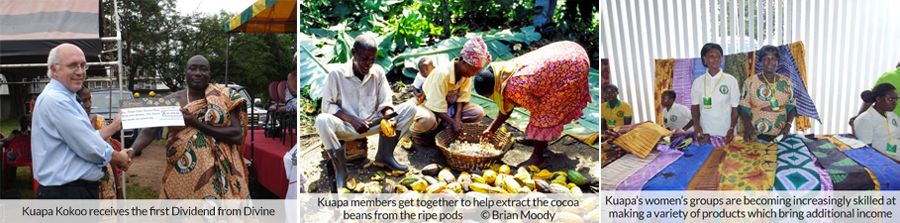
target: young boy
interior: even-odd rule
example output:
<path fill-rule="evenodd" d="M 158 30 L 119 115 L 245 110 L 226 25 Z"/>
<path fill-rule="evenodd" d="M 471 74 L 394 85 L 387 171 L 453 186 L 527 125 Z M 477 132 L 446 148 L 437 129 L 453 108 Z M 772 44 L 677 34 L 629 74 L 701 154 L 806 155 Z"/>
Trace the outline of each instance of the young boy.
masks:
<path fill-rule="evenodd" d="M 676 99 L 676 93 L 672 90 L 667 90 L 662 93 L 661 102 L 663 109 L 665 127 L 671 131 L 680 130 L 678 129 L 687 131 L 692 130 L 693 123 L 690 111 L 686 106 L 680 104 L 674 103 Z"/>
<path fill-rule="evenodd" d="M 424 103 L 424 94 L 422 90 L 422 87 L 426 79 L 431 72 L 434 68 L 434 65 L 432 59 L 428 57 L 422 57 L 418 62 L 418 66 L 419 72 L 416 77 L 413 83 L 413 88 L 412 90 L 418 100 L 417 104 L 421 104 Z"/>

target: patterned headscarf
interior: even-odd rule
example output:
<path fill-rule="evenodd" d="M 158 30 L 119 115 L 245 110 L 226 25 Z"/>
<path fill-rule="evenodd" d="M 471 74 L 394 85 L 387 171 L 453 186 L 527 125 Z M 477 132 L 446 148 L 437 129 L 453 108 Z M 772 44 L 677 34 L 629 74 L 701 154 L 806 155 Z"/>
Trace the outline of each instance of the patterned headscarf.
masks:
<path fill-rule="evenodd" d="M 476 36 L 468 39 L 460 52 L 461 59 L 470 65 L 477 67 L 481 69 L 484 65 L 492 60 L 492 56 L 491 56 L 485 43 L 481 37 Z"/>

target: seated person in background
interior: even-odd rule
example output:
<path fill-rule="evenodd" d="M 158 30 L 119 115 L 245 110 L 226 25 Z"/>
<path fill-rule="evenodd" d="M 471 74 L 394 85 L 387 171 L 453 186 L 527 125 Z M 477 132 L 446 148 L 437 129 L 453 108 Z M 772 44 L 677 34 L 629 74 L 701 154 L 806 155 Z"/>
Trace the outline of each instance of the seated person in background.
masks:
<path fill-rule="evenodd" d="M 900 124 L 896 115 L 892 111 L 897 104 L 898 96 L 893 85 L 886 83 L 878 84 L 871 92 L 870 97 L 863 100 L 868 101 L 874 98 L 875 104 L 856 118 L 853 123 L 855 135 L 859 140 L 871 146 L 888 157 L 896 161 L 900 159 L 897 154 L 897 143 L 900 143 Z"/>
<path fill-rule="evenodd" d="M 676 92 L 672 90 L 667 90 L 662 93 L 661 104 L 663 107 L 663 114 L 665 126 L 668 129 L 672 131 L 681 130 L 688 131 L 693 129 L 693 123 L 690 111 L 686 106 L 680 104 L 674 103 L 677 96 Z"/>
<path fill-rule="evenodd" d="M 428 57 L 424 57 L 419 60 L 418 65 L 419 72 L 416 76 L 414 81 L 412 90 L 417 99 L 417 104 L 421 104 L 424 103 L 425 96 L 422 90 L 423 85 L 426 79 L 434 68 L 433 60 Z"/>
<path fill-rule="evenodd" d="M 632 109 L 630 104 L 618 99 L 618 89 L 614 84 L 611 84 L 603 86 L 602 96 L 605 102 L 601 105 L 601 131 L 605 131 L 608 129 L 612 129 L 618 126 L 628 125 L 632 124 Z"/>

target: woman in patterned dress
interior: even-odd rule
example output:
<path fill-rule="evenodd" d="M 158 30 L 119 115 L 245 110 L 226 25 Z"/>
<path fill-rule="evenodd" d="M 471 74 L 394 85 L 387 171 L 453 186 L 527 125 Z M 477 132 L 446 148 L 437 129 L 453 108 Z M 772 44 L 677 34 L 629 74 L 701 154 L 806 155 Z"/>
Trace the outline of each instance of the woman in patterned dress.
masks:
<path fill-rule="evenodd" d="M 739 108 L 740 114 L 744 127 L 744 136 L 745 140 L 759 139 L 767 142 L 772 141 L 779 136 L 787 137 L 796 113 L 792 83 L 786 76 L 776 73 L 780 56 L 778 49 L 770 45 L 765 45 L 756 53 L 760 59 L 763 72 L 755 77 L 748 78 L 744 81 Z"/>
<path fill-rule="evenodd" d="M 514 107 L 522 107 L 530 111 L 530 120 L 525 132 L 527 139 L 534 141 L 534 149 L 531 157 L 519 166 L 543 164 L 543 153 L 549 142 L 560 136 L 564 126 L 583 115 L 582 111 L 591 101 L 588 82 L 589 58 L 584 49 L 576 43 L 567 41 L 553 43 L 508 61 L 502 62 L 494 62 L 475 77 L 474 87 L 477 93 L 491 99 L 498 105 L 499 113 L 488 129 L 483 132 L 483 137 L 488 138 L 509 118 Z"/>

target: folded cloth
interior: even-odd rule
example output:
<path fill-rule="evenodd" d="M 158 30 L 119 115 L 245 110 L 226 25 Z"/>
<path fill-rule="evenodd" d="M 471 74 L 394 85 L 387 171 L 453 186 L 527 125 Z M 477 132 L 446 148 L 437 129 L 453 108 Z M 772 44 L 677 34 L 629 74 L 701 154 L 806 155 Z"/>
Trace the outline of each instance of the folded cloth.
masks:
<path fill-rule="evenodd" d="M 659 152 L 654 151 L 648 155 L 647 159 L 643 159 L 631 154 L 627 154 L 618 159 L 601 169 L 601 190 L 615 190 L 617 186 L 627 178 L 645 166 L 653 160 L 659 155 Z"/>
<path fill-rule="evenodd" d="M 650 152 L 662 137 L 671 134 L 670 131 L 656 124 L 647 122 L 641 124 L 624 134 L 613 140 L 613 143 L 619 146 L 626 151 L 641 158 L 646 158 Z"/>
<path fill-rule="evenodd" d="M 686 190 L 690 182 L 714 149 L 712 145 L 708 144 L 704 144 L 697 146 L 690 146 L 685 150 L 683 155 L 674 162 L 663 169 L 646 183 L 643 188 L 643 190 Z"/>
<path fill-rule="evenodd" d="M 822 136 L 816 137 L 816 139 L 825 140 L 829 141 L 832 144 L 837 147 L 840 151 L 844 151 L 852 148 L 847 144 L 841 141 L 833 135 L 828 135 L 826 136 Z"/>
<path fill-rule="evenodd" d="M 709 142 L 714 148 L 722 148 L 727 146 L 728 144 L 724 142 L 724 137 L 716 136 L 709 136 L 708 134 Z M 695 145 L 700 145 L 700 143 L 699 142 L 695 140 L 693 143 Z"/>
<path fill-rule="evenodd" d="M 661 144 L 657 147 L 661 154 L 658 156 L 651 162 L 624 180 L 617 186 L 616 190 L 640 190 L 646 182 L 656 175 L 663 169 L 668 166 L 682 156 L 683 152 L 678 150 L 672 149 L 665 145 Z"/>
<path fill-rule="evenodd" d="M 866 147 L 857 149 L 851 149 L 843 152 L 848 156 L 863 166 L 867 167 L 877 178 L 881 190 L 900 190 L 900 164 L 897 164 L 896 162 L 870 147 Z"/>
<path fill-rule="evenodd" d="M 810 151 L 812 155 L 816 157 L 818 164 L 827 171 L 832 181 L 834 190 L 872 190 L 876 188 L 874 180 L 865 168 L 839 150 L 827 140 L 815 140 L 806 142 L 807 147 Z"/>
<path fill-rule="evenodd" d="M 778 143 L 777 156 L 778 156 L 775 182 L 774 186 L 775 190 L 829 190 L 834 187 L 831 183 L 821 176 L 813 158 L 802 139 L 796 135 L 792 135 Z"/>
<path fill-rule="evenodd" d="M 777 165 L 776 162 L 777 149 L 775 144 L 764 144 L 757 142 L 749 142 L 742 140 L 735 140 L 725 148 L 726 154 L 719 166 L 719 173 L 721 176 L 719 186 L 719 190 L 770 190 L 774 184 L 774 178 Z"/>
<path fill-rule="evenodd" d="M 843 143 L 847 145 L 851 148 L 854 149 L 868 147 L 867 144 L 857 139 L 853 136 L 849 135 L 833 135 L 832 137 Z"/>

